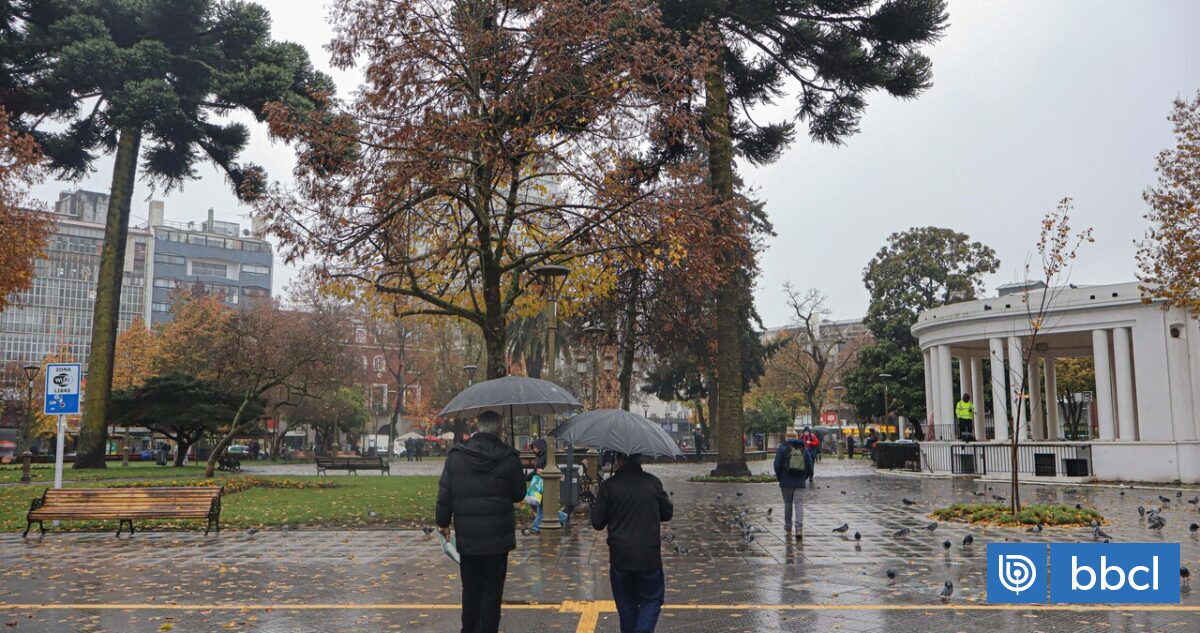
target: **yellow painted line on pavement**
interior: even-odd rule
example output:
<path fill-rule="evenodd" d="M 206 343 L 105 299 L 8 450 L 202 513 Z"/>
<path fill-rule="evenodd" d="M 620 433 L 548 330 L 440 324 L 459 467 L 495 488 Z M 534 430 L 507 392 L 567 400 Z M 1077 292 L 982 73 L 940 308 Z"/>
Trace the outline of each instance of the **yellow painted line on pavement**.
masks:
<path fill-rule="evenodd" d="M 750 603 L 734 604 L 687 604 L 667 603 L 662 609 L 669 611 L 931 611 L 1074 611 L 1200 612 L 1200 605 L 1149 605 L 991 604 L 960 604 L 956 603 L 915 605 L 881 604 L 789 604 L 782 605 Z M 207 604 L 123 603 L 0 603 L 0 610 L 50 611 L 55 610 L 156 610 L 189 611 L 237 610 L 246 611 L 393 610 L 459 610 L 461 605 L 444 603 L 423 604 L 419 603 L 361 603 L 245 604 L 229 603 Z M 503 609 L 512 611 L 535 610 L 585 614 L 592 613 L 596 614 L 616 611 L 613 601 L 597 601 L 566 601 L 562 603 L 505 603 Z"/>

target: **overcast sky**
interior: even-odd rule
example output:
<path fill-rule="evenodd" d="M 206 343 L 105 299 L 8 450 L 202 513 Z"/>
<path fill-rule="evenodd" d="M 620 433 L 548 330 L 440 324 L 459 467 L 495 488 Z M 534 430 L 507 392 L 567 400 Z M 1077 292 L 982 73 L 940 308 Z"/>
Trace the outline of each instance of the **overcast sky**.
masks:
<path fill-rule="evenodd" d="M 1167 117 L 1173 98 L 1194 94 L 1200 87 L 1200 1 L 1159 0 L 1134 3 L 1118 0 L 951 0 L 947 35 L 929 51 L 934 65 L 934 87 L 918 99 L 904 102 L 873 94 L 859 134 L 837 148 L 800 140 L 770 167 L 742 170 L 746 181 L 765 202 L 777 234 L 762 257 L 756 302 L 767 326 L 784 324 L 788 316 L 781 287 L 788 279 L 800 288 L 816 287 L 827 295 L 835 318 L 860 317 L 868 302 L 860 271 L 891 233 L 915 226 L 939 226 L 961 231 L 997 250 L 1002 266 L 987 287 L 1021 278 L 1023 263 L 1035 244 L 1040 217 L 1066 195 L 1075 198 L 1075 224 L 1094 227 L 1096 242 L 1081 252 L 1070 281 L 1081 284 L 1130 281 L 1135 278 L 1134 243 L 1146 230 L 1141 192 L 1154 181 L 1154 156 L 1172 141 Z M 202 178 L 164 196 L 139 183 L 134 200 L 134 220 L 145 220 L 147 199 L 164 199 L 169 220 L 203 219 L 211 206 L 219 219 L 246 221 L 247 208 L 239 205 L 221 176 L 204 166 Z M 274 14 L 274 37 L 305 44 L 317 65 L 328 70 L 326 7 L 325 0 L 258 0 Z M 266 166 L 272 179 L 287 179 L 293 159 L 290 148 L 269 142 L 262 127 L 255 124 L 252 143 L 242 158 Z M 112 161 L 103 161 L 94 175 L 79 184 L 45 183 L 34 192 L 49 200 L 68 187 L 108 190 Z M 355 73 L 333 73 L 343 95 L 358 83 Z M 294 275 L 277 261 L 276 292 Z M 789 116 L 793 109 L 786 104 L 755 115 Z"/>

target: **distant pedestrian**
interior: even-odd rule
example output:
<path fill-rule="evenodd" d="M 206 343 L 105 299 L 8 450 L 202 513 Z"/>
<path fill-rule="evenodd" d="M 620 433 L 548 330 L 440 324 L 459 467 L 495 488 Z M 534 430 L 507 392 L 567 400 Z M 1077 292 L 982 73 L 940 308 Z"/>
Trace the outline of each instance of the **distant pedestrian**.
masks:
<path fill-rule="evenodd" d="M 621 633 L 652 633 L 655 628 L 665 597 L 665 578 L 662 564 L 660 523 L 672 520 L 673 506 L 659 479 L 641 468 L 638 456 L 617 454 L 616 459 L 617 471 L 601 485 L 591 508 L 591 520 L 594 530 L 608 529 L 607 543 L 609 548 L 611 589 L 618 613 Z"/>
<path fill-rule="evenodd" d="M 410 438 L 405 439 L 404 443 L 405 455 L 407 462 L 413 462 L 414 444 L 414 439 L 410 437 Z"/>
<path fill-rule="evenodd" d="M 526 492 L 519 454 L 501 440 L 502 417 L 494 411 L 484 411 L 478 418 L 478 432 L 466 442 L 452 447 L 447 456 L 439 483 L 435 522 L 444 537 L 449 539 L 451 520 L 457 533 L 456 546 L 460 556 L 460 579 L 462 587 L 462 632 L 467 633 L 497 633 L 500 624 L 502 600 L 509 552 L 516 547 L 514 504 L 523 500 Z"/>
<path fill-rule="evenodd" d="M 418 462 L 422 461 L 422 459 L 425 447 L 425 442 L 424 438 L 415 438 L 414 441 L 414 459 Z"/>
<path fill-rule="evenodd" d="M 785 441 L 777 448 L 774 464 L 774 472 L 780 487 L 784 503 L 784 517 L 785 537 L 793 535 L 793 525 L 796 541 L 803 540 L 803 521 L 804 517 L 802 491 L 806 485 L 812 465 L 811 455 L 805 445 L 796 435 L 795 430 L 789 430 Z"/>
<path fill-rule="evenodd" d="M 254 439 L 250 442 L 248 450 L 249 454 L 251 460 L 255 460 L 259 459 L 259 455 L 261 451 L 261 446 L 257 439 Z"/>
<path fill-rule="evenodd" d="M 846 439 L 847 451 L 849 458 L 852 459 L 854 458 L 855 448 L 856 441 L 854 435 L 849 435 Z"/>
<path fill-rule="evenodd" d="M 975 406 L 969 393 L 963 393 L 960 400 L 955 407 L 955 416 L 957 424 L 957 433 L 960 440 L 968 442 L 974 439 L 971 433 L 971 430 L 975 413 Z"/>
<path fill-rule="evenodd" d="M 696 462 L 699 463 L 703 461 L 704 442 L 704 436 L 698 427 L 694 432 L 693 435 Z"/>
<path fill-rule="evenodd" d="M 870 458 L 873 463 L 876 461 L 876 446 L 879 441 L 879 436 L 875 430 L 871 428 L 867 439 L 865 445 L 869 453 Z"/>
<path fill-rule="evenodd" d="M 819 460 L 821 448 L 821 440 L 819 436 L 812 431 L 811 427 L 805 427 L 803 433 L 798 440 L 803 444 L 815 466 L 815 462 Z M 811 482 L 813 478 L 814 468 L 810 467 L 807 472 L 807 480 Z"/>

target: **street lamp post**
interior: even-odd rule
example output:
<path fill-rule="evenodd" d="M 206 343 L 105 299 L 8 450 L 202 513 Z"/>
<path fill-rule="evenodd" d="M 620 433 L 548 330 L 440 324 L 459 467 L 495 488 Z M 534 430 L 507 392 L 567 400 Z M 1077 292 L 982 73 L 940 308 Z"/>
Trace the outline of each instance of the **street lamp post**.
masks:
<path fill-rule="evenodd" d="M 598 373 L 599 359 L 598 352 L 601 340 L 607 332 L 607 329 L 598 325 L 590 324 L 585 327 L 583 332 L 588 338 L 592 348 L 591 361 L 591 397 L 590 408 L 595 409 L 599 408 L 598 377 Z"/>
<path fill-rule="evenodd" d="M 888 382 L 893 376 L 888 373 L 880 373 L 879 378 L 883 379 L 884 395 L 883 420 L 886 425 L 889 418 L 889 411 L 888 386 Z"/>
<path fill-rule="evenodd" d="M 540 279 L 547 298 L 547 348 L 546 379 L 552 382 L 556 382 L 557 340 L 557 306 L 558 292 L 570 269 L 560 265 L 545 264 L 534 268 L 530 271 Z M 562 474 L 556 463 L 556 443 L 550 440 L 547 451 L 547 462 L 542 474 L 543 482 L 543 530 L 558 530 L 562 527 L 558 517 L 560 498 L 560 482 Z"/>
<path fill-rule="evenodd" d="M 835 392 L 837 399 L 837 420 L 839 429 L 843 426 L 842 411 L 843 405 L 842 398 L 845 387 L 841 385 L 836 385 L 831 388 Z"/>
<path fill-rule="evenodd" d="M 454 438 L 453 443 L 457 444 L 461 443 L 464 432 L 465 421 L 460 417 L 456 417 L 454 423 Z M 471 364 L 464 366 L 462 369 L 468 380 L 468 387 L 473 385 L 473 381 L 478 368 L 477 365 Z"/>
<path fill-rule="evenodd" d="M 33 392 L 34 384 L 40 369 L 38 365 L 28 365 L 23 368 L 27 381 L 27 391 L 25 405 L 25 420 L 20 432 L 18 446 L 18 453 L 22 458 L 22 473 L 19 483 L 26 484 L 31 483 L 30 467 L 31 457 L 29 446 L 29 433 L 32 427 L 33 411 Z"/>
<path fill-rule="evenodd" d="M 30 438 L 29 435 L 32 425 L 34 411 L 33 400 L 33 392 L 35 381 L 41 368 L 36 365 L 28 365 L 23 367 L 24 374 L 27 379 L 27 390 L 25 402 L 25 419 L 24 424 L 21 430 L 18 444 L 18 452 L 22 452 L 29 449 Z"/>

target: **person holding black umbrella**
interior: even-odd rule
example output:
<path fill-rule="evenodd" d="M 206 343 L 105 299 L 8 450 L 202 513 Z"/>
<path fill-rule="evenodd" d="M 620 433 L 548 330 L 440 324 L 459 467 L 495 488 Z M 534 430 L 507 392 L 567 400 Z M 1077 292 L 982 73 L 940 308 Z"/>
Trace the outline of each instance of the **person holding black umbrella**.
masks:
<path fill-rule="evenodd" d="M 462 586 L 462 632 L 467 633 L 494 633 L 498 631 L 501 617 L 501 606 L 509 552 L 516 548 L 514 504 L 525 498 L 525 480 L 519 454 L 501 440 L 502 418 L 497 412 L 488 410 L 481 413 L 477 421 L 479 431 L 466 442 L 452 447 L 447 456 L 439 484 L 435 521 L 443 537 L 449 541 L 451 520 L 457 533 L 456 547 L 460 557 L 460 578 Z"/>

